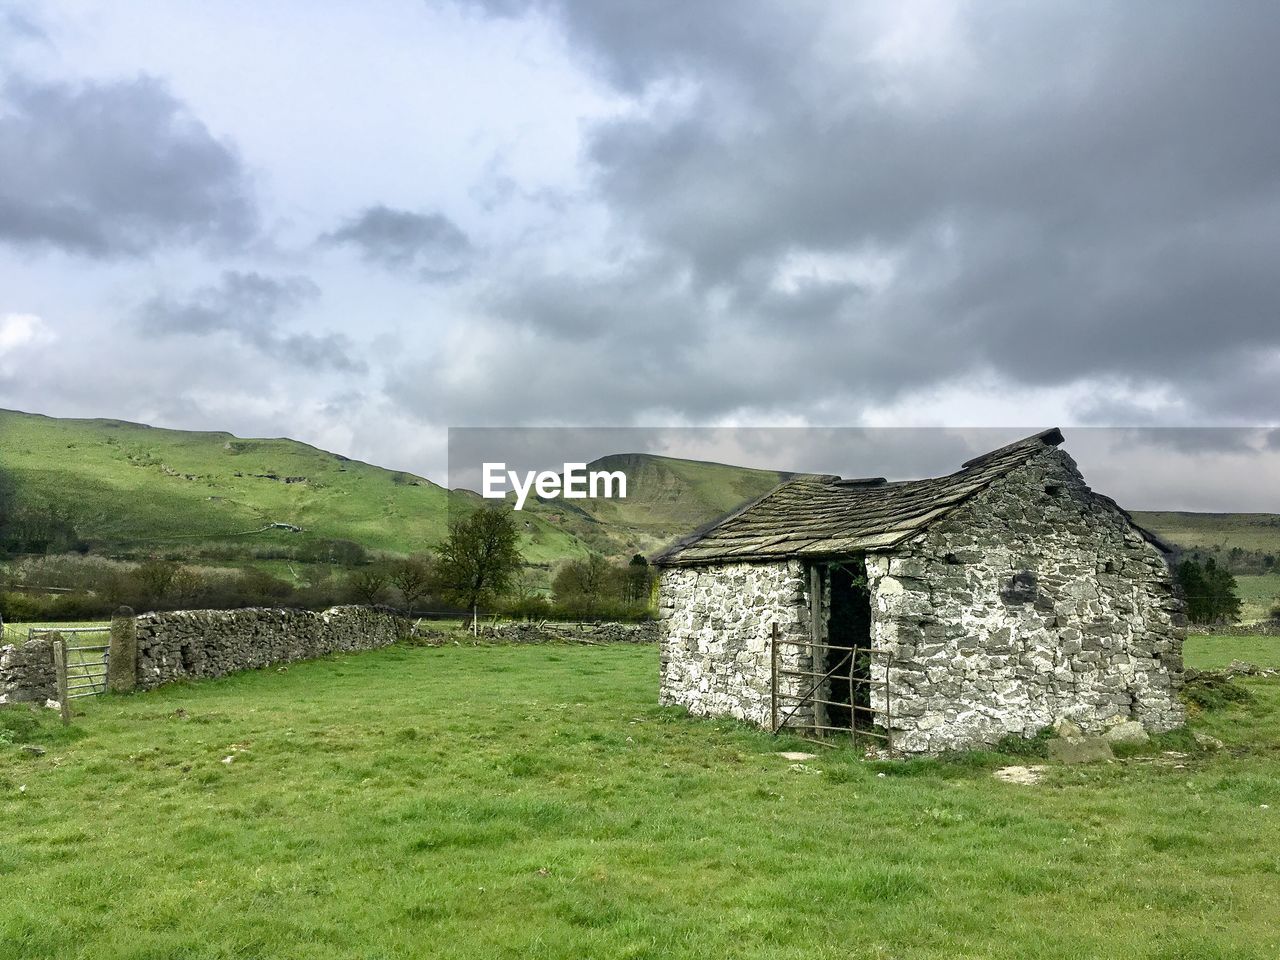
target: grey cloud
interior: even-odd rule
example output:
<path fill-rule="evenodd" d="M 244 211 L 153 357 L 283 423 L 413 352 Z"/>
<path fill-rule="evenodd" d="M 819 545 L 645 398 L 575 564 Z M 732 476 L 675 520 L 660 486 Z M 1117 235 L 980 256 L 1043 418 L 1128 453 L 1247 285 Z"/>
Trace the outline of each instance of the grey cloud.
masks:
<path fill-rule="evenodd" d="M 12 81 L 5 87 L 0 124 L 0 240 L 23 247 L 49 246 L 97 258 L 142 254 L 164 244 L 206 241 L 228 246 L 248 240 L 256 230 L 256 212 L 247 175 L 235 150 L 216 138 L 155 78 L 145 77 L 115 83 L 52 84 Z"/>
<path fill-rule="evenodd" d="M 17 10 L 12 9 L 0 12 L 0 42 L 6 34 L 19 40 L 28 41 L 34 41 L 43 44 L 49 44 L 49 38 L 45 31 L 31 18 Z"/>
<path fill-rule="evenodd" d="M 346 337 L 334 334 L 293 333 L 280 329 L 280 319 L 319 295 L 319 288 L 307 278 L 293 277 L 278 279 L 257 274 L 227 271 L 218 284 L 200 288 L 183 297 L 156 296 L 144 303 L 138 311 L 138 324 L 142 333 L 155 337 L 210 337 L 225 333 L 284 364 L 310 369 L 328 368 L 346 372 L 360 372 L 366 369 L 364 361 L 355 356 L 353 346 Z"/>
<path fill-rule="evenodd" d="M 1091 436 L 1095 434 L 1108 440 L 1112 450 L 1141 447 L 1156 450 L 1172 450 L 1188 455 L 1214 456 L 1222 454 L 1249 454 L 1267 448 L 1267 432 L 1261 429 L 1230 427 L 1157 427 L 1116 428 L 1093 428 L 1075 432 Z"/>
<path fill-rule="evenodd" d="M 473 251 L 472 244 L 464 231 L 442 214 L 410 212 L 376 204 L 364 210 L 338 229 L 321 237 L 322 244 L 355 246 L 366 261 L 396 272 L 409 272 L 425 282 L 455 278 L 465 271 Z"/>
<path fill-rule="evenodd" d="M 611 290 L 596 284 L 591 299 L 630 316 L 684 316 L 700 330 L 679 339 L 726 344 L 699 364 L 671 363 L 654 391 L 690 403 L 683 413 L 730 414 L 743 405 L 804 414 L 833 401 L 854 417 L 862 404 L 889 401 L 978 370 L 1024 385 L 1066 385 L 1088 379 L 1176 391 L 1188 418 L 1254 422 L 1280 418 L 1280 392 L 1265 386 L 1280 357 L 1280 273 L 1273 268 L 1280 227 L 1280 100 L 1272 94 L 1280 82 L 1280 12 L 1271 6 L 1140 3 L 1107 6 L 990 4 L 963 8 L 955 38 L 962 54 L 912 66 L 876 61 L 871 16 L 859 36 L 857 17 L 889 6 L 687 3 L 648 5 L 561 0 L 489 4 L 495 15 L 534 11 L 558 17 L 582 57 L 624 92 L 659 91 L 656 80 L 688 80 L 693 93 L 598 125 L 589 131 L 588 155 L 599 196 L 621 232 L 667 266 L 648 294 L 624 278 Z M 876 291 L 847 279 L 779 293 L 770 281 L 797 250 L 838 257 L 878 251 L 895 264 L 894 276 Z M 580 285 L 558 277 L 509 280 L 502 316 L 524 315 L 554 342 L 582 303 Z M 854 9 L 845 58 L 832 58 L 834 19 Z M 563 309 L 548 310 L 549 284 L 562 286 Z M 768 355 L 768 378 L 747 361 Z M 734 348 L 734 338 L 752 338 L 758 350 Z M 728 307 L 706 310 L 713 293 Z M 682 299 L 669 292 L 687 277 Z"/>
<path fill-rule="evenodd" d="M 482 304 L 493 315 L 534 333 L 555 340 L 603 340 L 623 347 L 637 341 L 684 347 L 704 334 L 697 320 L 705 308 L 667 261 L 645 257 L 604 269 L 549 275 L 532 275 L 515 286 L 501 285 L 481 297 Z"/>
<path fill-rule="evenodd" d="M 531 13 L 559 18 L 580 55 L 618 88 L 635 94 L 654 80 L 675 76 L 703 81 L 722 75 L 738 79 L 755 76 L 763 83 L 776 82 L 778 78 L 769 68 L 788 57 L 805 55 L 807 45 L 820 30 L 823 4 L 814 0 L 792 0 L 784 6 L 763 0 L 707 0 L 697 3 L 668 0 L 639 4 L 618 0 L 465 0 L 464 5 L 478 8 L 498 17 L 519 17 Z"/>

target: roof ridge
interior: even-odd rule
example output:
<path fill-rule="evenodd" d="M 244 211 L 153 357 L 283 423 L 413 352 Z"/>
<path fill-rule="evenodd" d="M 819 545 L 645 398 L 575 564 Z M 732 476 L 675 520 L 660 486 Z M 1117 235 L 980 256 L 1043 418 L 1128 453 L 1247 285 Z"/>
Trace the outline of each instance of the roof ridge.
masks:
<path fill-rule="evenodd" d="M 961 470 L 967 469 L 1024 447 L 1029 451 L 1037 449 L 1034 445 L 1034 441 L 1040 441 L 1042 445 L 1054 447 L 1061 445 L 1066 439 L 1059 427 L 1052 427 L 1010 443 L 972 458 L 961 465 Z"/>

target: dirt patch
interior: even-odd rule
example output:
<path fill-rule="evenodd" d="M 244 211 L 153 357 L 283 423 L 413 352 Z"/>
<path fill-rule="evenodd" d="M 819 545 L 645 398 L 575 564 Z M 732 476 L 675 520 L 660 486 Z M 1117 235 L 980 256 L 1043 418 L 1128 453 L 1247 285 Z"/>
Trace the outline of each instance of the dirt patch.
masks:
<path fill-rule="evenodd" d="M 995 778 L 1007 783 L 1022 785 L 1031 785 L 1039 783 L 1048 767 L 1043 765 L 1021 766 L 1014 765 L 997 769 L 992 773 Z"/>

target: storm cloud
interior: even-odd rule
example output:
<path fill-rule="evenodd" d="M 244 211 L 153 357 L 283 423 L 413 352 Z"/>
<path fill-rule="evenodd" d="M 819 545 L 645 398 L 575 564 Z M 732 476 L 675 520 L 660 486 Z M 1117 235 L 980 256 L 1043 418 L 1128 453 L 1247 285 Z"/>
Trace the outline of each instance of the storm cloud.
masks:
<path fill-rule="evenodd" d="M 12 77 L 4 87 L 0 115 L 0 240 L 23 247 L 50 247 L 101 258 L 144 254 L 163 244 L 205 241 L 223 245 L 244 242 L 256 229 L 256 213 L 249 180 L 236 151 L 218 139 L 153 77 L 104 83 L 40 83 Z"/>
<path fill-rule="evenodd" d="M 717 359 L 749 376 L 739 338 L 772 344 L 769 376 L 792 385 L 790 401 L 757 388 L 758 407 L 796 413 L 837 397 L 854 409 L 981 371 L 1034 387 L 1106 378 L 1149 390 L 1168 385 L 1187 399 L 1183 414 L 1239 421 L 1280 417 L 1280 392 L 1260 393 L 1280 358 L 1280 164 L 1280 69 L 1273 54 L 1280 41 L 1280 15 L 1264 5 L 1152 4 L 1096 5 L 944 4 L 885 7 L 819 4 L 603 4 L 566 2 L 488 5 L 499 16 L 534 11 L 560 19 L 587 64 L 623 92 L 645 96 L 647 108 L 592 126 L 585 148 L 599 198 L 630 245 L 670 265 L 647 302 L 622 274 L 614 291 L 630 312 L 670 315 L 668 288 L 681 277 L 701 335 L 723 346 L 701 371 L 709 408 L 729 415 L 743 405 L 739 391 L 725 390 Z M 505 315 L 524 297 L 531 323 L 541 317 L 550 344 L 574 318 L 582 288 L 577 277 L 562 277 L 558 296 L 544 278 L 518 279 L 507 292 Z M 1132 409 L 1126 398 L 1090 397 L 1080 409 L 1102 423 Z"/>

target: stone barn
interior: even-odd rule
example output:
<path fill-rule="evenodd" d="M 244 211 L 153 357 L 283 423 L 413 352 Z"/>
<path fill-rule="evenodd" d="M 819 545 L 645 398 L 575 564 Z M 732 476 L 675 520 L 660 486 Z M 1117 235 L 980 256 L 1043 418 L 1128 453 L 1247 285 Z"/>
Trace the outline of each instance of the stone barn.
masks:
<path fill-rule="evenodd" d="M 852 740 L 903 755 L 991 745 L 1009 735 L 1029 736 L 1066 718 L 1089 734 L 1132 719 L 1154 733 L 1182 725 L 1185 713 L 1179 701 L 1185 621 L 1165 546 L 1109 499 L 1089 489 L 1055 428 L 973 459 L 948 476 L 905 482 L 800 476 L 660 554 L 661 700 L 699 715 L 736 717 L 771 729 Z"/>

